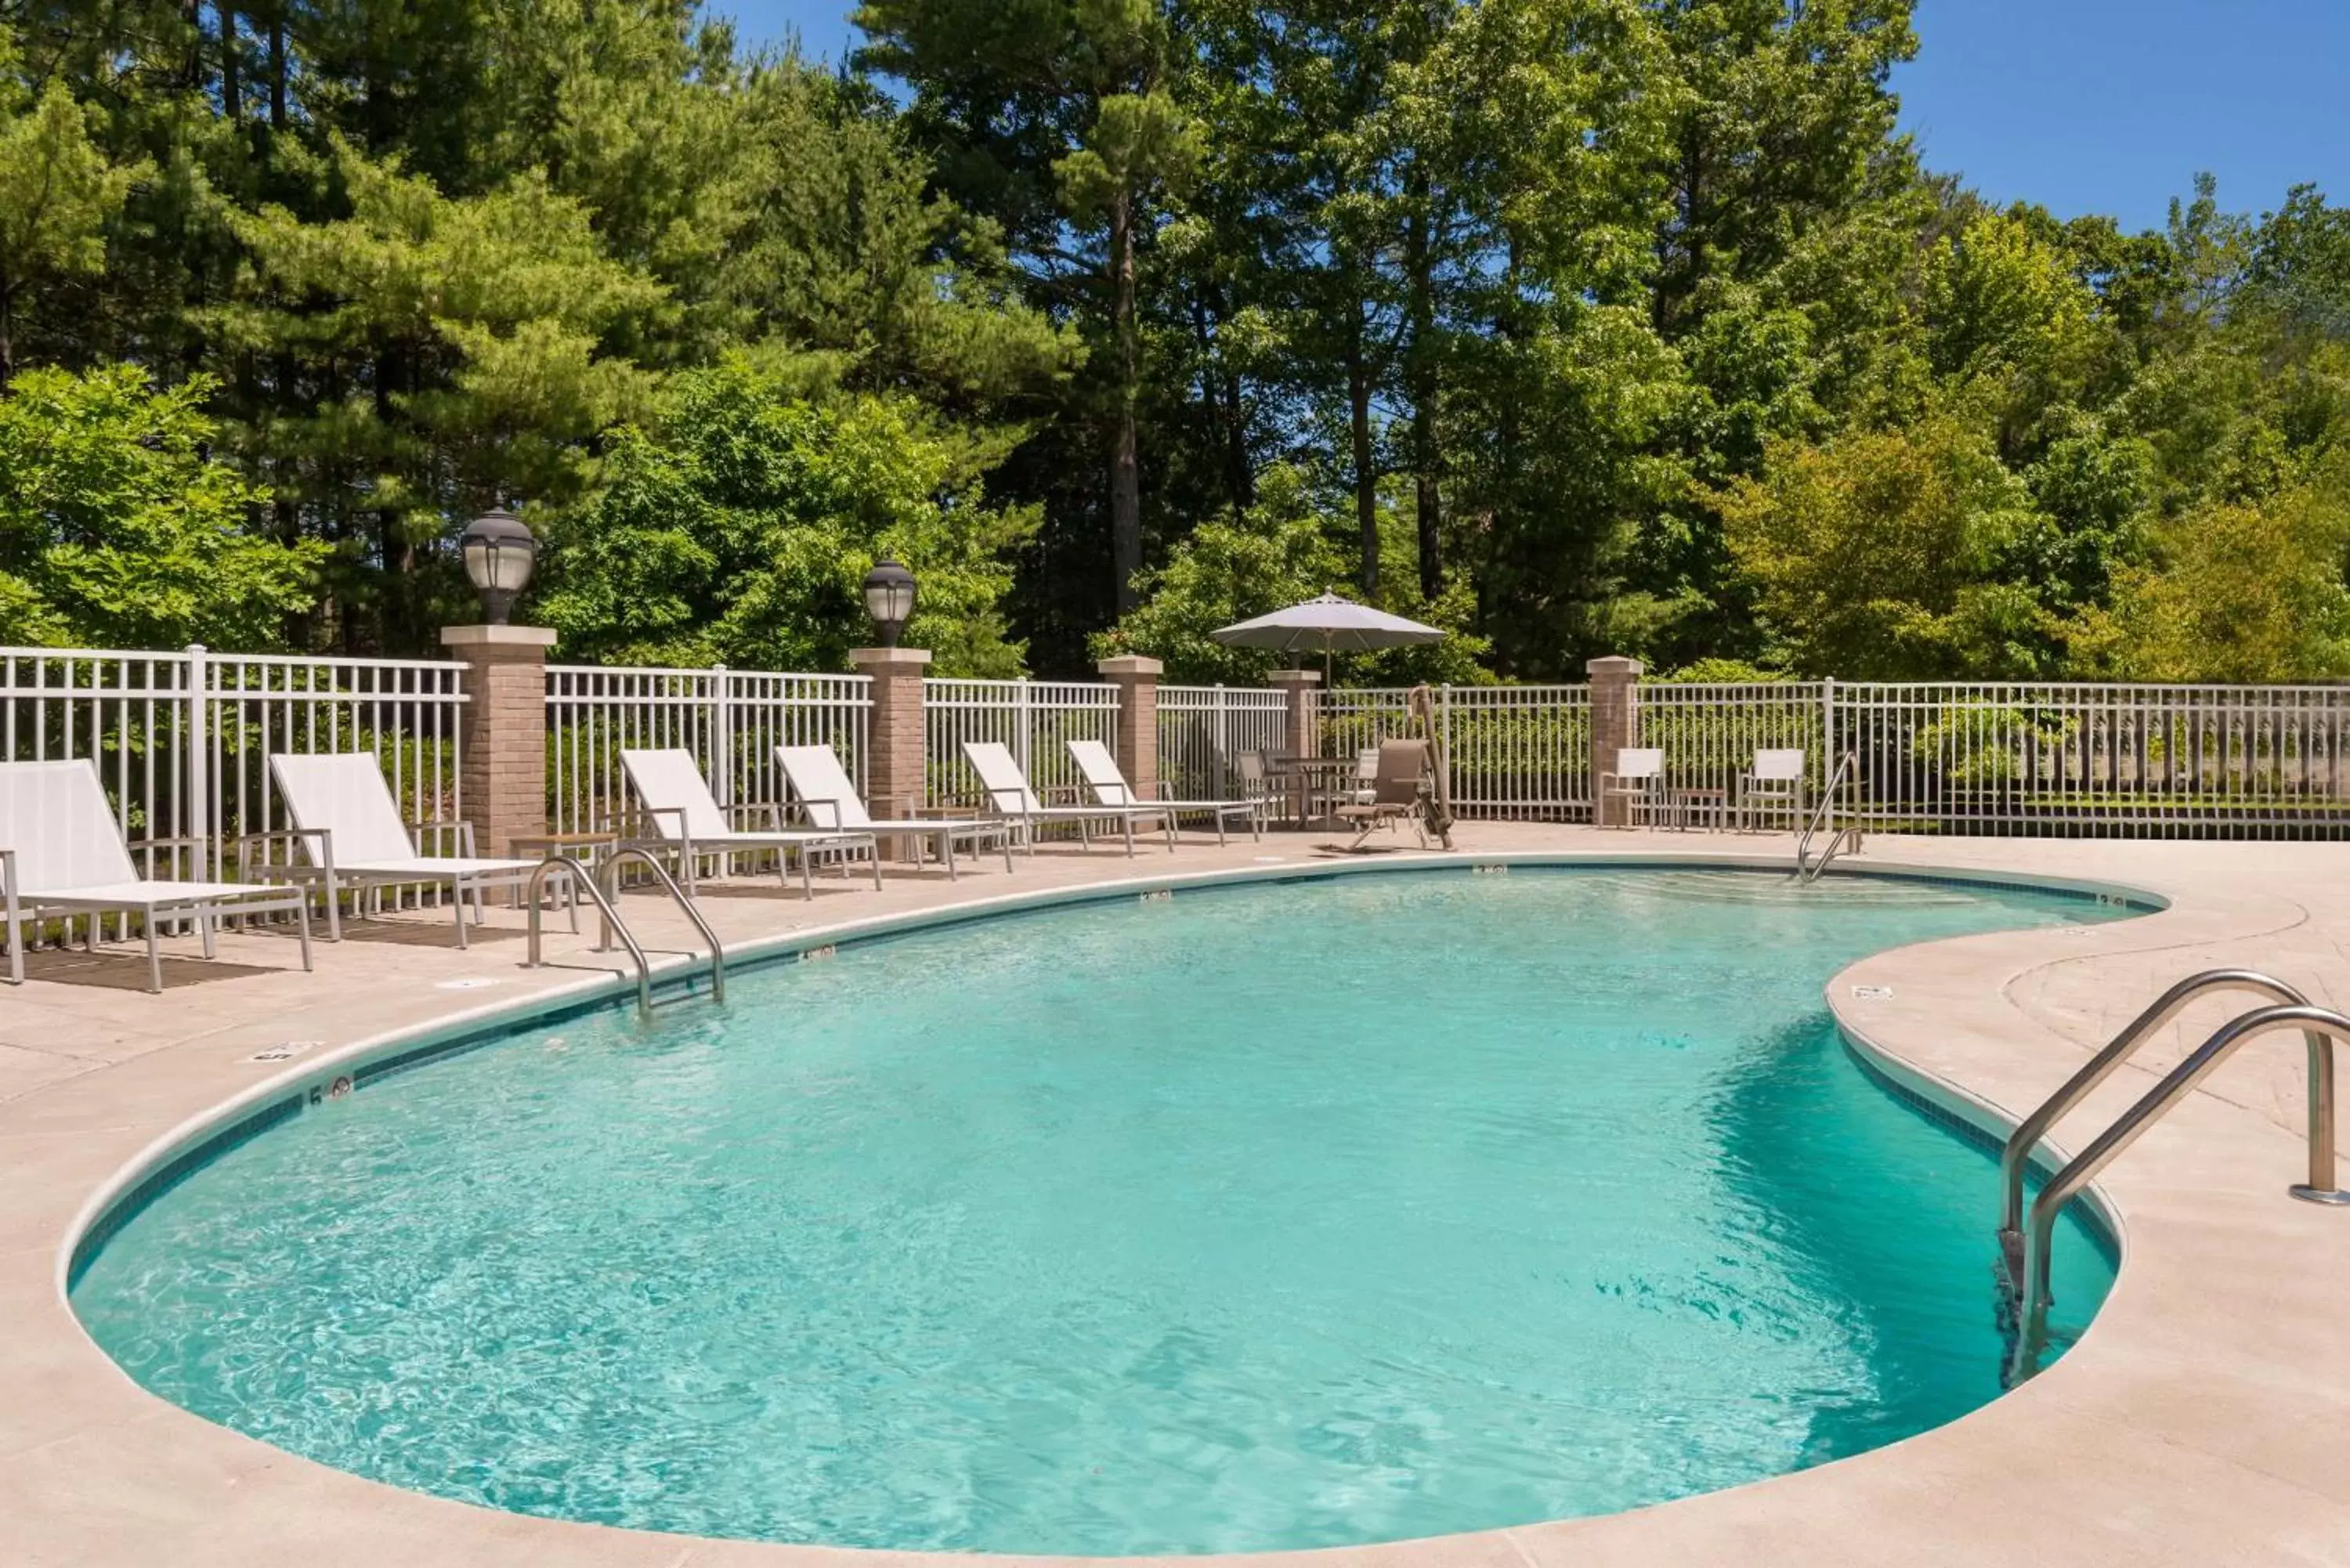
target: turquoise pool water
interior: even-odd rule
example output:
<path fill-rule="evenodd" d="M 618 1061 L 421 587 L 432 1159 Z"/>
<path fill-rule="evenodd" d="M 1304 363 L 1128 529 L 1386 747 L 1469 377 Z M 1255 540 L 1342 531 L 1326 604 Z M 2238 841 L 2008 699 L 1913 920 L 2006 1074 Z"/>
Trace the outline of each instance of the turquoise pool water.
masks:
<path fill-rule="evenodd" d="M 1517 869 L 1507 875 L 1369 875 L 1100 903 L 913 934 L 739 976 L 729 1009 L 676 1008 L 651 1033 L 599 1012 L 381 1077 L 219 1154 L 132 1217 L 85 1266 L 72 1299 L 96 1340 L 148 1388 L 219 1423 L 360 1475 L 503 1509 L 658 1530 L 879 1547 L 1106 1553 L 1298 1548 L 1416 1536 L 1624 1509 L 1849 1456 L 1950 1419 L 1998 1394 L 1991 1158 L 1872 1081 L 1843 1050 L 1820 1002 L 1822 981 L 1856 955 L 1932 936 L 2101 919 L 2095 904 L 2036 893 L 1717 873 Z M 2076 1233 L 2056 1247 L 2058 1316 L 2077 1330 L 2109 1282 L 2104 1250 Z"/>

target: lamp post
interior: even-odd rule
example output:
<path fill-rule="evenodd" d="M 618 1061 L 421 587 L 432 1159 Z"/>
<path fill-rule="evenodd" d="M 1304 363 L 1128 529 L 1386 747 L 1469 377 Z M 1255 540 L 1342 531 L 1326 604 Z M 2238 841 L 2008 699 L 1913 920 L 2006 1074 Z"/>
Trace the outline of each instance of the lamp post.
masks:
<path fill-rule="evenodd" d="M 531 577 L 538 547 L 527 526 L 504 508 L 494 508 L 471 523 L 460 536 L 459 546 L 466 573 L 481 598 L 487 625 L 506 626 L 515 600 Z"/>
<path fill-rule="evenodd" d="M 531 578 L 538 547 L 528 527 L 501 507 L 474 519 L 459 537 L 460 554 L 468 577 L 480 596 L 485 625 L 443 627 L 441 640 L 464 666 L 464 701 L 458 722 L 458 780 L 463 815 L 473 826 L 479 854 L 500 857 L 515 854 L 515 843 L 546 832 L 546 732 L 547 651 L 556 639 L 553 629 L 508 624 L 515 601 Z"/>
<path fill-rule="evenodd" d="M 866 607 L 875 625 L 880 647 L 894 649 L 916 603 L 916 582 L 910 571 L 892 558 L 884 557 L 863 578 L 862 591 Z"/>

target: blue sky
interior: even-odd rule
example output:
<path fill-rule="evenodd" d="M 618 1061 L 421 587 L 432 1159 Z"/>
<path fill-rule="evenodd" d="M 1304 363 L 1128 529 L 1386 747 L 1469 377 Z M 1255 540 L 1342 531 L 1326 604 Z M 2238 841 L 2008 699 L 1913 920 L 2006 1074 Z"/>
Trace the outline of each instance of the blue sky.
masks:
<path fill-rule="evenodd" d="M 2316 182 L 2336 203 L 2350 203 L 2350 10 L 2344 0 L 1921 0 L 1917 16 L 1921 55 L 1895 77 L 1906 127 L 1917 136 L 1931 168 L 1959 171 L 1991 201 L 2037 200 L 2063 217 L 2109 212 L 2132 228 L 2160 225 L 2170 196 L 2186 193 L 2198 169 L 2217 174 L 2222 205 L 2252 212 L 2275 207 L 2293 182 Z M 709 0 L 709 9 L 735 16 L 746 40 L 770 41 L 796 26 L 806 53 L 837 58 L 851 38 L 844 0 Z"/>

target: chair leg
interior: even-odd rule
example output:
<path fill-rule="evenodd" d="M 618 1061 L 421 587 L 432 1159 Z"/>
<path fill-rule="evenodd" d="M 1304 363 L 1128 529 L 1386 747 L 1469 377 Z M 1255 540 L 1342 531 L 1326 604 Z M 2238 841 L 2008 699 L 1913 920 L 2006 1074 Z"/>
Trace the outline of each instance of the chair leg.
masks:
<path fill-rule="evenodd" d="M 812 875 L 809 851 L 805 846 L 800 850 L 799 858 L 803 882 L 804 898 L 809 902 L 813 902 Z"/>
<path fill-rule="evenodd" d="M 203 956 L 207 960 L 216 959 L 215 926 L 213 919 L 209 913 L 197 916 L 197 924 L 202 944 Z"/>
<path fill-rule="evenodd" d="M 938 849 L 951 882 L 958 879 L 958 875 L 952 830 L 941 830 L 939 837 Z"/>
<path fill-rule="evenodd" d="M 465 919 L 465 892 L 461 881 L 450 888 L 450 903 L 454 913 L 457 944 L 460 950 L 464 950 L 470 948 Z"/>
<path fill-rule="evenodd" d="M 339 942 L 341 939 L 339 907 L 339 891 L 335 878 L 330 873 L 325 879 L 323 884 L 328 915 L 330 941 Z"/>
<path fill-rule="evenodd" d="M 312 934 L 307 897 L 306 892 L 296 906 L 299 946 L 305 972 L 313 972 Z"/>
<path fill-rule="evenodd" d="M 880 841 L 876 837 L 868 847 L 872 870 L 874 888 L 877 892 L 881 891 L 883 887 L 882 857 Z M 844 880 L 847 877 L 847 857 L 845 852 L 842 860 L 842 874 Z"/>
<path fill-rule="evenodd" d="M 162 991 L 158 935 L 158 923 L 151 914 L 145 922 L 145 941 L 149 972 L 148 992 L 160 994 Z M 93 933 L 97 917 L 93 914 L 91 919 Z"/>

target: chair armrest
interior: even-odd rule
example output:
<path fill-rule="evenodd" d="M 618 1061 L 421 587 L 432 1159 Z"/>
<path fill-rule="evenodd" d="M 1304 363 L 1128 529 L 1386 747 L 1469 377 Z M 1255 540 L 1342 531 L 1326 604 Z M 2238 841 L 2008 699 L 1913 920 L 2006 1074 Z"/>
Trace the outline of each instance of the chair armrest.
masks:
<path fill-rule="evenodd" d="M 202 848 L 208 841 L 203 836 L 179 836 L 127 840 L 125 846 L 128 850 L 135 851 L 144 848 L 189 847 Z"/>
<path fill-rule="evenodd" d="M 1040 804 L 1047 805 L 1080 805 L 1087 804 L 1083 786 L 1073 784 L 1055 784 L 1043 787 L 1035 792 Z"/>
<path fill-rule="evenodd" d="M 781 803 L 764 802 L 735 803 L 723 809 L 730 826 L 744 831 L 760 831 L 759 824 L 764 821 L 768 828 L 782 830 L 785 818 L 785 808 Z"/>
<path fill-rule="evenodd" d="M 334 865 L 331 844 L 331 830 L 286 827 L 241 835 L 234 842 L 238 853 L 239 878 L 244 879 L 252 864 L 254 848 L 265 848 L 283 841 L 300 845 L 309 856 L 313 865 L 331 872 Z"/>

